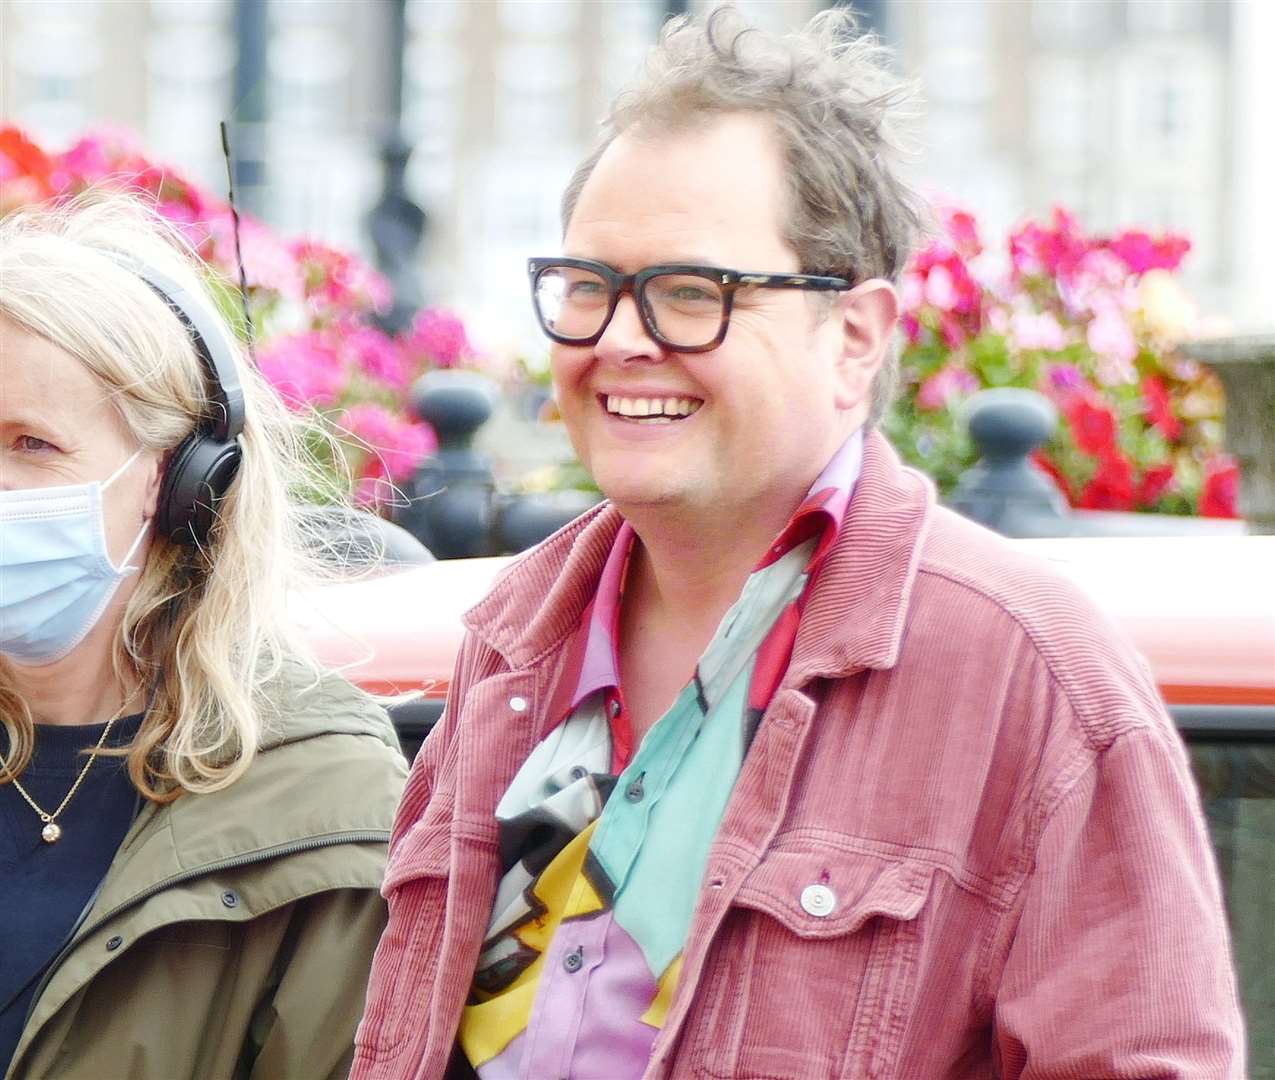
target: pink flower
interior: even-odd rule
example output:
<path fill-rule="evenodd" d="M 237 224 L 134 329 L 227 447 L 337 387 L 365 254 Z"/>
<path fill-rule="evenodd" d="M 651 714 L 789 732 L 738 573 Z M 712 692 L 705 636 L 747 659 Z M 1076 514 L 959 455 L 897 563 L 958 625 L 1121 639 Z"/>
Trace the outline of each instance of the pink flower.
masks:
<path fill-rule="evenodd" d="M 956 307 L 957 295 L 953 275 L 946 265 L 933 266 L 926 278 L 924 293 L 927 302 L 941 311 L 951 311 Z"/>
<path fill-rule="evenodd" d="M 372 309 L 384 310 L 392 299 L 392 290 L 387 280 L 361 260 L 352 255 L 310 239 L 303 239 L 288 244 L 288 250 L 300 267 L 306 298 L 321 305 L 341 311 Z"/>
<path fill-rule="evenodd" d="M 1032 221 L 1024 223 L 1010 236 L 1010 252 L 1012 271 L 1015 279 L 1045 275 L 1061 279 L 1069 278 L 1090 246 L 1081 233 L 1077 220 L 1071 213 L 1057 206 L 1052 213 L 1051 227 Z"/>
<path fill-rule="evenodd" d="M 1011 317 L 1010 332 L 1018 349 L 1027 350 L 1058 351 L 1066 347 L 1067 341 L 1065 333 L 1053 314 L 1049 312 L 1033 312 L 1026 310 L 1019 310 Z"/>
<path fill-rule="evenodd" d="M 342 416 L 342 426 L 367 446 L 375 459 L 380 462 L 386 476 L 393 482 L 400 482 L 410 477 L 423 460 L 437 449 L 437 438 L 432 428 L 425 423 L 409 421 L 376 404 L 362 403 L 347 409 Z"/>
<path fill-rule="evenodd" d="M 1086 332 L 1087 343 L 1100 360 L 1100 376 L 1107 385 L 1137 381 L 1132 364 L 1138 353 L 1137 343 L 1125 317 L 1114 305 L 1105 305 L 1089 322 Z"/>
<path fill-rule="evenodd" d="M 442 368 L 452 368 L 474 358 L 474 351 L 469 341 L 463 321 L 453 312 L 440 308 L 429 308 L 419 312 L 403 341 L 408 351 L 423 363 Z"/>
<path fill-rule="evenodd" d="M 358 368 L 375 380 L 399 391 L 404 390 L 410 385 L 414 373 L 408 363 L 398 342 L 376 327 L 361 325 L 356 325 L 342 330 L 341 339 L 346 350 Z"/>
<path fill-rule="evenodd" d="M 925 280 L 924 276 L 915 272 L 909 271 L 903 275 L 900 284 L 900 300 L 902 310 L 906 313 L 916 312 L 925 302 Z"/>
<path fill-rule="evenodd" d="M 950 407 L 956 400 L 978 389 L 978 381 L 972 373 L 955 364 L 949 364 L 923 381 L 917 393 L 916 404 L 920 410 L 934 411 Z"/>
<path fill-rule="evenodd" d="M 976 220 L 973 215 L 966 211 L 953 208 L 944 208 L 941 213 L 945 230 L 956 250 L 965 259 L 974 259 L 984 250 L 978 233 Z"/>
<path fill-rule="evenodd" d="M 338 352 L 324 336 L 315 331 L 274 340 L 257 352 L 261 373 L 278 391 L 290 408 L 298 410 L 308 407 L 322 408 L 334 404 L 349 383 L 348 371 Z"/>

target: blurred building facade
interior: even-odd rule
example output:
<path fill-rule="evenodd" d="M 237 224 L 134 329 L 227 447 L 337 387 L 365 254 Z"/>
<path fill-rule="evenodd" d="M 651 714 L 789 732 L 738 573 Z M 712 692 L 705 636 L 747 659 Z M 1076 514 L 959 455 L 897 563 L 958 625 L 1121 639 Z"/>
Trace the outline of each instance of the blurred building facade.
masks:
<path fill-rule="evenodd" d="M 394 19 L 397 0 L 0 0 L 0 112 L 56 147 L 102 121 L 135 129 L 151 152 L 219 191 L 225 183 L 215 125 L 227 116 L 241 156 L 262 167 L 241 173 L 244 203 L 278 227 L 369 251 L 363 221 L 381 189 L 380 143 L 395 122 L 415 149 L 407 175 L 409 191 L 430 217 L 422 258 L 427 295 L 473 315 L 478 335 L 495 345 L 535 343 L 522 270 L 526 255 L 553 251 L 559 236 L 558 197 L 572 167 L 588 147 L 607 100 L 631 75 L 670 9 L 703 10 L 700 0 L 402 0 L 400 23 Z M 1186 230 L 1196 245 L 1186 276 L 1205 310 L 1228 316 L 1241 327 L 1275 325 L 1275 274 L 1261 237 L 1275 237 L 1268 191 L 1275 187 L 1275 153 L 1266 134 L 1275 124 L 1275 83 L 1259 43 L 1275 40 L 1275 6 L 1260 0 L 1028 0 L 876 0 L 858 4 L 870 25 L 898 48 L 903 69 L 921 79 L 927 110 L 912 180 L 975 210 L 995 238 L 1022 216 L 1062 202 L 1095 228 L 1135 225 Z M 739 4 L 755 21 L 776 28 L 798 25 L 825 4 L 818 0 L 745 0 Z M 401 100 L 388 61 L 396 49 L 404 50 Z"/>

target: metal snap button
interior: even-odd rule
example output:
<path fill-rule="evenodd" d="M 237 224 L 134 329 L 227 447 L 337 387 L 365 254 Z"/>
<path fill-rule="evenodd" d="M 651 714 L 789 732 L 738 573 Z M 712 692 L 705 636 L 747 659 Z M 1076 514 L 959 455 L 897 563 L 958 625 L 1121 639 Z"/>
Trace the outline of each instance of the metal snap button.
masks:
<path fill-rule="evenodd" d="M 239 902 L 239 898 L 235 892 L 228 890 L 222 893 L 221 898 L 223 905 L 228 908 L 233 908 L 237 906 Z"/>
<path fill-rule="evenodd" d="M 583 779 L 588 775 L 588 771 L 585 767 L 577 765 L 572 767 L 569 771 L 569 776 L 572 781 L 577 781 Z"/>
<path fill-rule="evenodd" d="M 576 973 L 583 967 L 583 947 L 577 947 L 577 949 L 565 956 L 563 962 L 564 969 L 569 973 Z"/>
<path fill-rule="evenodd" d="M 509 701 L 509 706 L 512 711 L 516 713 L 522 713 L 526 712 L 529 706 L 527 701 L 524 697 L 518 696 L 514 696 Z"/>
<path fill-rule="evenodd" d="M 109 953 L 115 951 L 123 944 L 123 940 L 122 936 L 116 935 L 108 939 L 104 946 Z"/>
<path fill-rule="evenodd" d="M 817 917 L 825 917 L 833 912 L 836 906 L 836 897 L 832 890 L 823 884 L 812 884 L 803 889 L 800 898 L 800 904 L 807 913 Z"/>

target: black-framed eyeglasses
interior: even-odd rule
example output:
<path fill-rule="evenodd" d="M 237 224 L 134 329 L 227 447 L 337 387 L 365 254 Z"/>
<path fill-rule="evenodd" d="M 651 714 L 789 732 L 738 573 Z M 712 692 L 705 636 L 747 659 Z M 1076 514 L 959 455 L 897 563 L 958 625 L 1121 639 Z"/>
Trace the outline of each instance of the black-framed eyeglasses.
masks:
<path fill-rule="evenodd" d="M 631 294 L 649 337 L 662 346 L 676 352 L 704 352 L 717 348 L 726 338 L 736 290 L 749 287 L 836 291 L 850 290 L 853 284 L 845 278 L 804 274 L 744 272 L 690 264 L 660 264 L 625 275 L 598 261 L 562 257 L 528 259 L 528 265 L 534 308 L 543 331 L 555 342 L 571 345 L 595 345 L 602 337 L 624 292 Z"/>

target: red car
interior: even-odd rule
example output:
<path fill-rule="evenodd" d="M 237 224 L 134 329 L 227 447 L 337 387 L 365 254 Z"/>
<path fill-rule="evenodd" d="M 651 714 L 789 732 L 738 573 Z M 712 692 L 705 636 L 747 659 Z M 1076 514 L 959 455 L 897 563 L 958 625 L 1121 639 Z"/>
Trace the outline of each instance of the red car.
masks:
<path fill-rule="evenodd" d="M 1122 626 L 1148 660 L 1167 705 L 1188 742 L 1226 892 L 1250 1035 L 1250 1075 L 1275 1078 L 1275 863 L 1275 537 L 1201 537 L 1021 540 L 1012 542 L 1058 565 Z M 325 660 L 342 666 L 351 679 L 373 692 L 423 691 L 420 699 L 392 709 L 407 751 L 412 755 L 442 709 L 454 658 L 462 637 L 461 614 L 485 594 L 495 574 L 511 560 L 498 558 L 433 562 L 327 587 L 316 593 L 309 619 L 313 638 Z"/>

